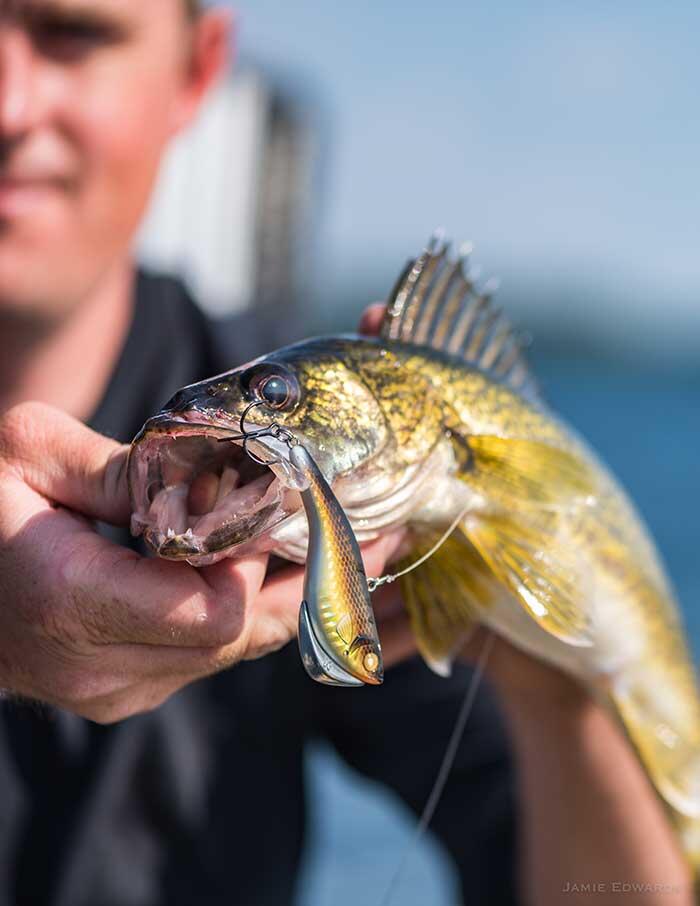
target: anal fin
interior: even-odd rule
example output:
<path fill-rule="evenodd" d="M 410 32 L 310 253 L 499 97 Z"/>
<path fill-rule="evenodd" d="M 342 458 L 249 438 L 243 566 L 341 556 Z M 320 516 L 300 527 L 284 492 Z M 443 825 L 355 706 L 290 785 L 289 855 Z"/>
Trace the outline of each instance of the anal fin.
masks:
<path fill-rule="evenodd" d="M 405 603 L 419 652 L 428 666 L 442 677 L 449 675 L 455 655 L 466 642 L 478 623 L 480 614 L 485 609 L 498 591 L 483 560 L 458 528 L 427 561 L 400 579 Z M 432 545 L 437 538 L 426 537 L 398 567 L 403 568 L 417 561 Z"/>
<path fill-rule="evenodd" d="M 514 597 L 528 614 L 542 629 L 567 644 L 579 647 L 590 647 L 593 643 L 593 623 L 585 573 L 578 560 L 576 548 L 572 539 L 562 534 L 558 514 L 544 510 L 514 515 L 499 513 L 471 520 L 466 527 L 468 536 L 496 578 Z"/>

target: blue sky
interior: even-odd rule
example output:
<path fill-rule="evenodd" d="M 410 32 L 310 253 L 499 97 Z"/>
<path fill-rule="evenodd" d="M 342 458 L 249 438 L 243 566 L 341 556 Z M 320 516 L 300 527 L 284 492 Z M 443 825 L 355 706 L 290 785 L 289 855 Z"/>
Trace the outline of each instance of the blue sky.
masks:
<path fill-rule="evenodd" d="M 698 119 L 700 5 L 687 3 L 470 3 L 351 2 L 243 0 L 237 4 L 241 58 L 265 63 L 281 80 L 302 85 L 319 102 L 330 153 L 326 166 L 321 277 L 327 287 L 383 288 L 434 226 L 443 225 L 458 238 L 473 238 L 483 270 L 503 276 L 503 294 L 509 310 L 524 305 L 523 317 L 599 323 L 622 338 L 630 329 L 641 342 L 668 343 L 687 352 L 700 351 L 699 179 L 700 125 Z"/>

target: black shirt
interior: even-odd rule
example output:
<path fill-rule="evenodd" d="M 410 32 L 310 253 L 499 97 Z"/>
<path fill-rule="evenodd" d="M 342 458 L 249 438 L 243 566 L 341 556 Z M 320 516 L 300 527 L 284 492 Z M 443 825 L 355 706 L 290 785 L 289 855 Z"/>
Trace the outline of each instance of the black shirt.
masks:
<path fill-rule="evenodd" d="M 469 679 L 469 669 L 459 666 L 449 680 L 435 677 L 416 659 L 390 670 L 384 685 L 361 693 L 319 686 L 306 677 L 295 645 L 188 686 L 155 711 L 104 727 L 58 710 L 6 701 L 0 705 L 0 906 L 285 906 L 293 901 L 305 827 L 303 756 L 308 741 L 323 737 L 358 771 L 391 787 L 415 812 L 420 812 L 433 783 Z M 175 280 L 139 275 L 133 324 L 109 386 L 90 424 L 98 430 L 126 442 L 178 387 L 242 363 L 272 347 L 275 340 L 255 313 L 218 325 L 206 319 Z M 492 696 L 482 687 L 432 826 L 456 860 L 466 900 L 471 906 L 514 904 L 514 802 L 509 754 Z M 373 906 L 382 891 L 362 890 L 362 903 Z M 112 530 L 116 541 L 133 544 L 126 531 Z"/>

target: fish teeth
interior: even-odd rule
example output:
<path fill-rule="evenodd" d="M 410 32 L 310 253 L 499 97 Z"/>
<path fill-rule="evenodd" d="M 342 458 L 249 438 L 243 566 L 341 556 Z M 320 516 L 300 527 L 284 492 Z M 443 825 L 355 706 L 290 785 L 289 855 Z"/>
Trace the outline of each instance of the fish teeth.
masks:
<path fill-rule="evenodd" d="M 170 540 L 171 539 L 176 537 L 176 534 L 174 530 L 170 527 L 167 530 L 166 535 L 166 539 Z"/>
<path fill-rule="evenodd" d="M 183 535 L 183 538 L 190 540 L 193 539 L 193 532 L 192 528 L 188 528 Z"/>

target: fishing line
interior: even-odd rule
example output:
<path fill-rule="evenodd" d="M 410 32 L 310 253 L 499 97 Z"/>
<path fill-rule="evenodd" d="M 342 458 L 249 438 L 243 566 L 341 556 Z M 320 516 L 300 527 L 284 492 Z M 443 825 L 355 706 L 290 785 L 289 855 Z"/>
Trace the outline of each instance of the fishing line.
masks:
<path fill-rule="evenodd" d="M 390 880 L 380 906 L 389 906 L 399 878 L 419 839 L 427 829 L 433 817 L 456 757 L 459 745 L 468 719 L 472 711 L 476 697 L 494 641 L 494 634 L 486 629 L 487 635 L 477 661 L 435 780 L 412 838 L 407 845 L 400 861 Z"/>
<path fill-rule="evenodd" d="M 421 565 L 433 555 L 447 540 L 467 513 L 471 507 L 469 503 L 457 516 L 439 539 L 428 551 L 412 564 L 405 568 L 394 574 L 389 574 L 376 578 L 367 578 L 368 588 L 371 593 L 383 585 L 391 583 L 415 569 Z"/>

